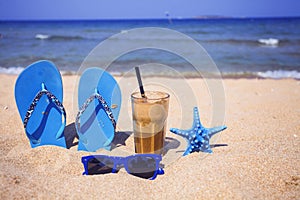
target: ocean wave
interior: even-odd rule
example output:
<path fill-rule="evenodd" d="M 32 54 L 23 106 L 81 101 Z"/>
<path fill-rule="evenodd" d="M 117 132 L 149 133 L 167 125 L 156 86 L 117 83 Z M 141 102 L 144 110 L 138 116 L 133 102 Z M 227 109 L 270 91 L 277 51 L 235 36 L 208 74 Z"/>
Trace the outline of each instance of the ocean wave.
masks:
<path fill-rule="evenodd" d="M 59 40 L 65 41 L 76 40 L 80 40 L 84 39 L 83 37 L 79 36 L 72 36 L 56 35 L 52 35 L 40 34 L 36 34 L 35 39 L 44 40 L 48 40 L 61 41 Z"/>
<path fill-rule="evenodd" d="M 239 78 L 258 78 L 279 79 L 290 78 L 300 80 L 300 72 L 299 72 L 295 70 L 287 71 L 289 70 L 273 70 L 275 71 L 268 70 L 270 71 L 260 72 L 223 72 L 222 74 L 222 78 L 238 79 Z M 142 74 L 146 77 L 159 77 L 178 78 L 178 74 L 180 74 L 181 78 L 182 76 L 188 78 L 201 78 L 200 74 L 198 72 L 190 71 L 182 71 L 178 73 L 169 73 L 162 72 L 158 73 L 149 71 L 151 72 L 145 72 Z M 0 67 L 0 74 L 6 74 L 17 75 L 21 73 L 24 69 L 23 67 L 12 67 L 8 68 Z M 73 75 L 77 73 L 76 71 L 68 70 L 62 70 L 59 72 L 63 75 Z M 119 71 L 109 71 L 114 75 L 119 76 L 123 76 L 125 72 Z M 213 74 L 206 74 L 206 77 L 211 78 L 209 77 L 213 78 L 216 76 Z M 134 72 L 131 76 L 135 76 Z M 127 71 L 126 74 L 128 75 Z"/>
<path fill-rule="evenodd" d="M 261 38 L 261 39 L 254 40 L 250 39 L 226 39 L 208 40 L 202 42 L 215 43 L 226 43 L 234 45 L 240 45 L 242 44 L 254 46 L 260 45 L 276 47 L 280 44 L 278 43 L 294 43 L 299 41 L 292 41 L 286 40 L 280 41 L 279 39 L 271 38 L 265 39 Z"/>
<path fill-rule="evenodd" d="M 290 71 L 280 70 L 278 71 L 254 72 L 225 72 L 221 73 L 221 77 L 224 79 L 254 79 L 258 78 L 273 79 L 283 79 L 287 78 L 300 80 L 300 73 L 296 71 Z M 146 77 L 157 77 L 176 78 L 180 77 L 191 78 L 204 78 L 201 73 L 188 71 L 184 71 L 184 72 L 175 73 L 155 72 L 143 72 L 143 76 Z M 205 78 L 219 78 L 218 74 L 209 73 L 205 73 Z M 122 76 L 125 74 L 121 72 L 110 72 L 114 75 L 118 76 Z M 131 75 L 130 73 L 126 73 L 126 76 L 135 76 L 135 75 L 132 71 Z"/>
<path fill-rule="evenodd" d="M 299 72 L 295 70 L 290 71 L 282 70 L 274 70 L 276 71 L 271 71 L 259 72 L 257 73 L 259 77 L 265 78 L 280 79 L 285 78 L 289 78 L 300 79 L 300 72 Z"/>
<path fill-rule="evenodd" d="M 35 38 L 38 39 L 42 40 L 47 39 L 51 36 L 43 34 L 36 34 Z"/>
<path fill-rule="evenodd" d="M 271 38 L 267 38 L 269 39 L 259 39 L 258 42 L 263 45 L 275 47 L 279 45 L 279 39 Z"/>
<path fill-rule="evenodd" d="M 18 75 L 26 68 L 20 67 L 12 67 L 8 68 L 0 67 L 0 74 Z M 76 71 L 68 70 L 60 70 L 60 73 L 63 75 L 75 75 L 76 73 Z"/>
<path fill-rule="evenodd" d="M 256 78 L 275 79 L 284 79 L 286 78 L 295 79 L 299 80 L 300 78 L 300 72 L 299 72 L 295 70 L 277 70 L 271 71 L 273 70 L 267 70 L 269 71 L 259 72 L 228 72 L 222 73 L 222 78 L 231 78 L 235 79 L 240 78 L 250 78 L 248 79 Z"/>

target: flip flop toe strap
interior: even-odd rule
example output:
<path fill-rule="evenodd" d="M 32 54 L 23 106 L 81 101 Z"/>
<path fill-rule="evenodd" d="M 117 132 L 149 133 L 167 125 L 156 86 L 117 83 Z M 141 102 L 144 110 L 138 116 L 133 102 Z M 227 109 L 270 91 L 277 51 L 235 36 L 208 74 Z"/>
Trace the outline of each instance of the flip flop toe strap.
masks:
<path fill-rule="evenodd" d="M 30 134 L 28 134 L 27 130 L 27 126 L 30 119 L 34 111 L 36 106 L 43 95 L 46 95 L 56 106 L 61 112 L 63 114 L 64 118 L 62 125 L 57 133 L 56 138 L 57 139 L 61 137 L 63 133 L 64 128 L 66 123 L 66 113 L 64 108 L 62 104 L 57 98 L 56 96 L 46 89 L 45 88 L 43 84 L 42 85 L 42 90 L 37 93 L 27 111 L 24 119 L 23 124 L 24 128 L 26 131 L 27 136 L 34 142 L 40 142 Z"/>
<path fill-rule="evenodd" d="M 90 96 L 84 103 L 80 108 L 77 114 L 75 122 L 76 127 L 79 133 L 80 131 L 80 118 L 87 108 L 91 102 L 95 99 L 96 99 L 100 102 L 103 107 L 105 112 L 110 120 L 115 130 L 116 128 L 116 122 L 113 115 L 112 111 L 103 97 L 97 92 L 96 92 Z"/>

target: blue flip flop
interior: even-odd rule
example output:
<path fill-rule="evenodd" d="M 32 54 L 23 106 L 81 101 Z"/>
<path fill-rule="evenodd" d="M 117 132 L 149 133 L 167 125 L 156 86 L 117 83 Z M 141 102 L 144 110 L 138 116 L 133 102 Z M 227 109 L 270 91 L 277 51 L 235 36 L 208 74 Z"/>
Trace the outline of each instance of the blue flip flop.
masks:
<path fill-rule="evenodd" d="M 89 68 L 84 71 L 80 79 L 78 89 L 78 101 L 79 111 L 76 117 L 75 124 L 79 139 L 78 146 L 78 150 L 93 152 L 101 148 L 110 150 L 110 145 L 114 137 L 116 126 L 121 106 L 121 92 L 118 84 L 114 78 L 107 72 L 100 68 Z"/>
<path fill-rule="evenodd" d="M 53 63 L 43 60 L 34 63 L 24 69 L 17 79 L 15 86 L 15 98 L 19 113 L 23 123 L 26 134 L 30 142 L 32 148 L 44 145 L 54 145 L 64 147 L 66 148 L 66 143 L 64 135 L 64 130 L 66 123 L 66 113 L 62 104 L 63 96 L 63 91 L 61 75 Z"/>

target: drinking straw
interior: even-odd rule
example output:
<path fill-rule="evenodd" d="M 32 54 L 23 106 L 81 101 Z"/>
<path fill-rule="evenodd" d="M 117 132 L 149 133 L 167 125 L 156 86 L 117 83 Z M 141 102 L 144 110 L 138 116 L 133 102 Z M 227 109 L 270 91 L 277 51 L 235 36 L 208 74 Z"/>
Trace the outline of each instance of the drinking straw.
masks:
<path fill-rule="evenodd" d="M 136 74 L 138 82 L 141 95 L 143 98 L 146 98 L 143 86 L 141 77 L 139 69 L 139 67 L 135 67 Z"/>

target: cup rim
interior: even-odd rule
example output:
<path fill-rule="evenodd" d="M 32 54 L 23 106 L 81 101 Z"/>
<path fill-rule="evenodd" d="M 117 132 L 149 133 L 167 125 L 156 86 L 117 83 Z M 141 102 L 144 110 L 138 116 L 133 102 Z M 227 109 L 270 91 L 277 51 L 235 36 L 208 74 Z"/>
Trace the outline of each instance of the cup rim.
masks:
<path fill-rule="evenodd" d="M 153 98 L 149 98 L 147 97 L 146 99 L 151 100 L 161 100 L 168 99 L 170 96 L 168 93 L 160 91 L 151 90 L 149 91 L 145 91 L 146 94 L 150 92 L 152 92 L 159 93 L 163 95 L 163 97 Z M 131 94 L 131 98 L 134 99 L 144 99 L 146 98 L 143 98 L 140 94 L 140 92 L 134 92 Z M 138 94 L 139 94 L 139 96 L 135 96 Z"/>

